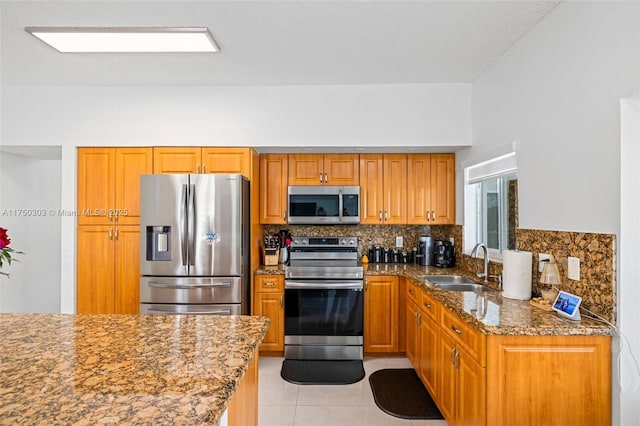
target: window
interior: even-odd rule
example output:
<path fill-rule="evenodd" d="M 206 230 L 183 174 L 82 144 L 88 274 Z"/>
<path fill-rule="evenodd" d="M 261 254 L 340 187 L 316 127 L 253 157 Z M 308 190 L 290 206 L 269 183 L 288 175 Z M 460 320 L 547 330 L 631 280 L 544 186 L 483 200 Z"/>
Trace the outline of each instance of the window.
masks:
<path fill-rule="evenodd" d="M 465 250 L 468 254 L 477 243 L 483 243 L 487 246 L 491 259 L 500 260 L 503 250 L 515 250 L 515 233 L 517 226 L 517 169 L 515 159 L 515 152 L 478 164 L 465 168 Z"/>

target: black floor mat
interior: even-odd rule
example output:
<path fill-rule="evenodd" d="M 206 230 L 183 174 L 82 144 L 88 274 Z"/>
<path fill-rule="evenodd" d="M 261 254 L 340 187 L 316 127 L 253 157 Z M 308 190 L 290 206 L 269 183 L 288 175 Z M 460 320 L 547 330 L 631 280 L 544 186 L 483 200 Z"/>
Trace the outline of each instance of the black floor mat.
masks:
<path fill-rule="evenodd" d="M 362 360 L 294 360 L 284 359 L 281 371 L 281 377 L 287 381 L 296 384 L 323 385 L 349 384 L 357 382 L 363 379 L 365 376 Z"/>
<path fill-rule="evenodd" d="M 380 409 L 393 416 L 405 419 L 443 419 L 442 415 L 426 389 L 413 369 L 385 369 L 376 371 L 370 375 L 369 379 L 375 402 Z"/>

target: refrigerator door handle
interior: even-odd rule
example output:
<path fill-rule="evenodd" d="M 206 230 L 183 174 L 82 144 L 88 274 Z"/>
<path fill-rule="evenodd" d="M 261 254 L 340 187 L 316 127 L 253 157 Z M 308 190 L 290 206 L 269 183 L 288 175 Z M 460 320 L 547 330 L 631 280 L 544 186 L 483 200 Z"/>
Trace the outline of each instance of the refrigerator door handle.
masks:
<path fill-rule="evenodd" d="M 231 288 L 231 282 L 208 283 L 196 284 L 178 284 L 166 283 L 154 281 L 149 281 L 148 284 L 149 287 L 161 288 L 182 289 L 205 288 Z"/>
<path fill-rule="evenodd" d="M 195 219 L 195 184 L 189 184 L 189 200 L 187 208 L 188 216 L 188 223 L 189 231 L 188 229 L 189 259 L 189 264 L 195 266 Z"/>
<path fill-rule="evenodd" d="M 179 214 L 180 227 L 179 231 L 180 235 L 181 253 L 182 259 L 182 265 L 185 266 L 187 265 L 187 230 L 186 215 L 187 189 L 187 184 L 183 184 L 181 201 L 180 216 Z"/>

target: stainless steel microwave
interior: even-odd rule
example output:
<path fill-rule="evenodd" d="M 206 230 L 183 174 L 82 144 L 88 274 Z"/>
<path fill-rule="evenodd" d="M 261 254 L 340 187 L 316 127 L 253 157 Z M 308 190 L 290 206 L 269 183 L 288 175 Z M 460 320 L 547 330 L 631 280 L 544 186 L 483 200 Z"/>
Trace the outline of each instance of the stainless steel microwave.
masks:
<path fill-rule="evenodd" d="M 358 224 L 360 220 L 360 186 L 288 186 L 288 224 L 313 224 L 317 225 L 342 224 Z"/>

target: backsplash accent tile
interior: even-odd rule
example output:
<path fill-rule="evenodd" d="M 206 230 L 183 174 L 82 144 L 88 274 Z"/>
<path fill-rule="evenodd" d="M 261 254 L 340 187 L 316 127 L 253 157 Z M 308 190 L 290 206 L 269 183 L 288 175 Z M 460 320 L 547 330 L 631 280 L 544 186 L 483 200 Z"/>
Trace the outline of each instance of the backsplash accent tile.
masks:
<path fill-rule="evenodd" d="M 324 225 L 320 226 L 316 225 L 264 225 L 263 230 L 265 235 L 270 235 L 278 233 L 282 229 L 287 229 L 294 236 L 351 236 L 360 237 L 358 249 L 360 255 L 364 254 L 368 249 L 369 245 L 380 245 L 384 247 L 395 248 L 395 236 L 403 236 L 403 251 L 410 252 L 413 246 L 417 247 L 420 235 L 430 235 L 430 227 L 417 225 Z M 437 227 L 431 227 L 432 230 Z"/>
<path fill-rule="evenodd" d="M 582 296 L 584 307 L 604 317 L 610 321 L 615 322 L 616 312 L 615 304 L 616 276 L 615 264 L 616 260 L 616 242 L 615 235 L 611 234 L 548 231 L 540 230 L 518 229 L 517 234 L 518 249 L 533 252 L 533 285 L 536 290 L 540 274 L 537 267 L 539 253 L 546 253 L 555 256 L 562 279 L 561 289 Z M 580 258 L 580 281 L 571 280 L 567 278 L 567 265 L 569 256 Z"/>

